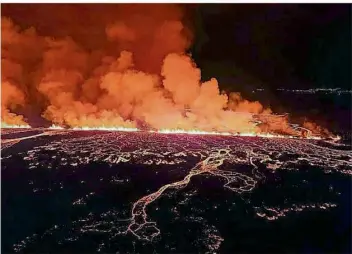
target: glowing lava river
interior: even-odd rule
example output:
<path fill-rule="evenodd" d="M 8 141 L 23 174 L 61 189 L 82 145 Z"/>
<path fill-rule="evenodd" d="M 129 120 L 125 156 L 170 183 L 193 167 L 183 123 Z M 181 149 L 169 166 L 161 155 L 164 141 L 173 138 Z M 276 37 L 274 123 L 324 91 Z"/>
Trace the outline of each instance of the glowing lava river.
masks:
<path fill-rule="evenodd" d="M 352 169 L 352 156 L 351 147 L 340 143 L 313 138 L 309 139 L 267 135 L 259 136 L 194 133 L 169 133 L 173 131 L 145 132 L 122 129 L 118 131 L 100 130 L 66 130 L 54 127 L 50 129 L 36 128 L 22 128 L 2 129 L 1 145 L 2 185 L 2 201 L 3 247 L 4 252 L 37 252 L 168 253 L 233 253 L 237 252 L 258 253 L 284 252 L 286 248 L 299 252 L 309 249 L 314 252 L 344 251 L 350 240 L 350 185 Z"/>

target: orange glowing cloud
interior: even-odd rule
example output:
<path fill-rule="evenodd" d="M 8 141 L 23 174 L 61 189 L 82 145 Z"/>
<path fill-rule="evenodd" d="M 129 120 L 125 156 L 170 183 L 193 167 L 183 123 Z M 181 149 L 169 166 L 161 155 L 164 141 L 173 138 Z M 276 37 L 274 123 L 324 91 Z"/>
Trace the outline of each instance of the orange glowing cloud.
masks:
<path fill-rule="evenodd" d="M 238 93 L 227 94 L 220 90 L 218 82 L 215 78 L 201 82 L 201 71 L 190 56 L 185 53 L 191 42 L 192 37 L 184 21 L 184 14 L 179 6 L 171 5 L 118 5 L 115 15 L 106 14 L 110 17 L 99 31 L 97 24 L 91 31 L 88 27 L 82 27 L 85 37 L 97 43 L 101 47 L 88 47 L 77 42 L 77 33 L 56 36 L 39 35 L 33 27 L 23 30 L 8 18 L 2 18 L 2 122 L 14 124 L 25 124 L 23 116 L 14 114 L 16 107 L 28 104 L 42 110 L 42 117 L 55 125 L 76 128 L 138 128 L 142 126 L 149 129 L 170 129 L 193 130 L 211 132 L 224 132 L 261 133 L 280 132 L 288 134 L 296 133 L 289 124 L 287 118 L 273 116 L 271 110 L 263 107 L 262 103 L 248 101 Z M 325 131 L 312 124 L 307 122 L 305 127 L 320 131 Z M 62 24 L 58 22 L 57 29 L 65 32 Z M 77 29 L 77 24 L 71 25 Z"/>

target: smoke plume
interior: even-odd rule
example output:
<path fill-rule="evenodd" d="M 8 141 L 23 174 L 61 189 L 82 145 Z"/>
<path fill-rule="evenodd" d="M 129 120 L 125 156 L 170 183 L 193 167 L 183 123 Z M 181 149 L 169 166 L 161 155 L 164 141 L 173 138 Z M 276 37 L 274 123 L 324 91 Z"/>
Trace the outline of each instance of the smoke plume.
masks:
<path fill-rule="evenodd" d="M 286 118 L 277 118 L 263 123 L 264 116 L 271 115 L 271 110 L 263 107 L 260 103 L 246 100 L 238 93 L 227 94 L 219 90 L 219 86 L 215 77 L 205 82 L 201 82 L 201 71 L 186 51 L 191 44 L 192 38 L 190 31 L 185 24 L 182 9 L 174 5 L 119 5 L 115 15 L 102 26 L 103 36 L 97 37 L 100 33 L 98 28 L 94 27 L 89 36 L 89 27 L 81 27 L 85 29 L 84 39 L 93 41 L 100 47 L 92 47 L 89 43 L 85 45 L 75 40 L 76 34 L 59 36 L 40 35 L 33 26 L 23 30 L 7 17 L 2 17 L 2 36 L 1 40 L 2 54 L 2 111 L 2 122 L 8 124 L 25 124 L 24 116 L 14 114 L 17 108 L 29 106 L 42 109 L 42 117 L 56 125 L 71 127 L 143 127 L 151 129 L 174 129 L 241 132 L 276 132 L 293 133 Z"/>

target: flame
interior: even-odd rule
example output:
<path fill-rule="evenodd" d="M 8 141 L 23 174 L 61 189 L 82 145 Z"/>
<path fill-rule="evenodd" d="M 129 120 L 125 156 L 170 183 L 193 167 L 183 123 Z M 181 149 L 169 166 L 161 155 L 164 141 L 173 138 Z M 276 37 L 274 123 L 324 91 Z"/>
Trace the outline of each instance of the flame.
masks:
<path fill-rule="evenodd" d="M 24 125 L 18 125 L 8 124 L 5 122 L 1 122 L 1 128 L 32 128 L 31 126 L 26 124 Z"/>
<path fill-rule="evenodd" d="M 304 137 L 289 135 L 284 135 L 269 133 L 244 132 L 235 133 L 225 132 L 214 132 L 216 131 L 210 132 L 198 130 L 194 130 L 174 129 L 163 129 L 159 130 L 153 131 L 148 131 L 151 132 L 163 134 L 178 134 L 199 135 L 213 135 L 230 136 L 234 136 L 253 137 L 274 138 L 302 138 Z M 309 136 L 304 139 L 314 139 L 319 140 L 323 138 L 316 136 L 315 136 Z"/>
<path fill-rule="evenodd" d="M 135 128 L 117 127 L 104 127 L 106 126 L 98 127 L 92 127 L 85 126 L 81 127 L 75 127 L 71 129 L 74 130 L 92 130 L 109 131 L 115 131 L 132 132 L 139 131 L 139 129 Z"/>
<path fill-rule="evenodd" d="M 106 131 L 119 131 L 132 132 L 139 131 L 139 129 L 135 128 L 119 127 L 121 126 L 114 127 L 110 127 L 102 126 L 97 127 L 81 126 L 83 127 L 79 127 L 69 128 L 69 130 L 78 130 L 87 131 L 91 130 Z M 47 129 L 60 130 L 65 130 L 65 128 L 61 126 L 53 124 Z"/>
<path fill-rule="evenodd" d="M 65 128 L 61 126 L 53 124 L 47 129 L 58 130 L 64 130 Z"/>
<path fill-rule="evenodd" d="M 108 131 L 131 132 L 142 132 L 164 134 L 175 134 L 198 135 L 228 136 L 254 137 L 269 138 L 303 139 L 318 140 L 322 140 L 325 138 L 320 136 L 316 136 L 312 134 L 306 136 L 294 135 L 284 135 L 272 133 L 241 132 L 234 133 L 228 132 L 205 131 L 194 129 L 187 130 L 185 129 L 170 129 L 148 130 L 143 130 L 136 128 L 130 128 L 118 126 L 114 127 L 107 127 L 103 126 L 99 127 L 92 127 L 86 126 L 70 128 L 65 128 L 62 126 L 53 124 L 46 129 L 53 130 L 66 130 L 89 131 Z M 33 128 L 28 125 L 12 125 L 1 122 L 1 128 Z M 336 142 L 342 139 L 339 135 L 334 136 L 330 135 L 328 138 L 335 142 Z M 301 128 L 300 126 L 296 128 Z"/>
<path fill-rule="evenodd" d="M 128 128 L 119 126 L 113 127 L 104 127 L 106 126 L 96 127 L 83 126 L 81 127 L 67 128 L 67 130 L 90 131 L 106 131 L 139 132 L 143 132 L 163 134 L 175 134 L 198 135 L 202 135 L 225 136 L 234 136 L 251 137 L 274 138 L 278 138 L 301 139 L 306 139 L 321 140 L 324 138 L 317 136 L 309 135 L 304 137 L 297 135 L 296 136 L 292 135 L 285 135 L 270 133 L 243 132 L 239 132 L 235 133 L 227 132 L 205 131 L 194 129 L 187 130 L 185 129 L 170 129 L 148 130 L 143 130 L 136 128 Z M 54 124 L 47 129 L 58 130 L 65 130 L 66 128 Z M 335 137 L 329 137 L 335 141 L 340 140 L 339 136 Z"/>

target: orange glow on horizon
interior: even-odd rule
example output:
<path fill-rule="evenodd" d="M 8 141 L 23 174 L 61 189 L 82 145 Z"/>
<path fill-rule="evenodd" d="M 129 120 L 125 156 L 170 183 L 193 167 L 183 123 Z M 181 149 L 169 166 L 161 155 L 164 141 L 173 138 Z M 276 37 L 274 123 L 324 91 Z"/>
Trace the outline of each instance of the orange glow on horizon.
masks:
<path fill-rule="evenodd" d="M 181 129 L 171 129 L 149 130 L 145 131 L 137 128 L 115 127 L 107 127 L 103 126 L 99 127 L 88 127 L 88 126 L 69 128 L 65 128 L 61 126 L 56 125 L 52 125 L 47 129 L 59 130 L 63 130 L 68 129 L 66 130 L 89 131 L 113 131 L 136 132 L 143 132 L 165 134 L 176 134 L 199 135 L 203 135 L 226 136 L 234 136 L 253 137 L 274 138 L 307 139 L 321 140 L 323 137 L 311 135 L 304 137 L 297 135 L 296 136 L 292 135 L 286 135 L 271 133 L 265 133 L 245 132 L 241 132 L 235 133 L 227 132 L 205 131 L 193 129 L 189 130 Z M 341 138 L 338 136 L 336 137 L 329 137 L 335 140 L 339 140 Z"/>
<path fill-rule="evenodd" d="M 194 129 L 187 130 L 183 129 L 170 129 L 148 130 L 143 130 L 136 128 L 130 128 L 118 126 L 116 127 L 109 127 L 103 126 L 97 127 L 81 126 L 83 127 L 66 128 L 59 125 L 54 125 L 54 124 L 46 129 L 53 130 L 63 130 L 86 131 L 109 131 L 132 132 L 143 132 L 163 134 L 175 134 L 198 135 L 221 136 L 232 136 L 251 137 L 274 138 L 302 139 L 319 140 L 323 140 L 324 137 L 310 134 L 306 136 L 296 135 L 287 135 L 272 133 L 268 133 L 260 132 L 262 133 L 248 132 L 225 132 L 209 131 L 205 131 Z M 24 128 L 26 129 L 33 128 L 29 125 L 13 125 L 2 122 L 1 124 L 1 128 L 6 129 L 19 129 Z M 339 135 L 333 136 L 330 135 L 328 138 L 332 139 L 334 142 L 338 141 L 342 138 Z"/>

